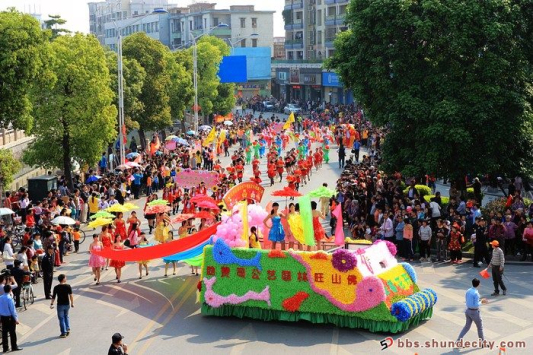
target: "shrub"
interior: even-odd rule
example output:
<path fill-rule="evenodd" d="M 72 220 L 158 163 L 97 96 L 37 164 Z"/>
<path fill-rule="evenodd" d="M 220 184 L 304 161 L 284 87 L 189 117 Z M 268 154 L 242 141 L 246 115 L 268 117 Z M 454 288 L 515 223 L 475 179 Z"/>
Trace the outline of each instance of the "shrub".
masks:
<path fill-rule="evenodd" d="M 448 205 L 449 203 L 450 198 L 448 197 L 441 196 L 442 205 Z M 435 195 L 426 195 L 425 194 L 424 199 L 426 202 L 430 202 L 433 197 L 434 199 Z"/>
<path fill-rule="evenodd" d="M 502 214 L 505 210 L 505 206 L 507 202 L 507 197 L 502 197 L 497 199 L 496 199 L 488 203 L 481 209 L 483 217 L 488 220 L 490 210 L 491 211 L 498 212 L 502 212 Z M 523 198 L 523 200 L 526 210 L 524 211 L 526 215 L 529 211 L 527 210 L 529 206 L 533 201 L 527 198 Z"/>
<path fill-rule="evenodd" d="M 427 195 L 431 195 L 432 193 L 432 192 L 431 188 L 425 185 L 415 185 L 415 189 L 416 189 L 420 197 L 423 197 Z M 404 189 L 403 193 L 406 194 L 408 193 L 409 187 L 408 187 Z"/>

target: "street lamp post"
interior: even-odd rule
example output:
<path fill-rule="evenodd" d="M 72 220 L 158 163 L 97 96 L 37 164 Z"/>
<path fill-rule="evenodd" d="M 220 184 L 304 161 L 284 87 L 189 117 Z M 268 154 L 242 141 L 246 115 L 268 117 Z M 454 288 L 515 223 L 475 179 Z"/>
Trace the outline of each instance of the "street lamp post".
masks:
<path fill-rule="evenodd" d="M 120 163 L 121 165 L 125 163 L 125 150 L 124 137 L 125 127 L 124 104 L 123 72 L 122 40 L 122 28 L 118 28 L 115 23 L 115 28 L 118 30 L 117 41 L 118 81 L 118 97 L 119 115 L 118 119 L 119 123 L 119 149 Z M 142 20 L 146 17 L 152 14 L 160 14 L 167 13 L 167 11 L 163 9 L 155 9 L 152 13 L 148 13 L 140 17 L 136 20 L 128 24 L 128 27 Z"/>

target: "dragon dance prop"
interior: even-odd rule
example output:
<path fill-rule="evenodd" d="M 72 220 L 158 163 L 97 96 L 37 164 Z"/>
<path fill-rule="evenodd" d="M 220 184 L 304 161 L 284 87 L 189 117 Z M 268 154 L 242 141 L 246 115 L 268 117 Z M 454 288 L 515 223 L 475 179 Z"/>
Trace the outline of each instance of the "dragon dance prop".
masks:
<path fill-rule="evenodd" d="M 423 320 L 431 318 L 437 297 L 434 291 L 429 289 L 419 290 L 415 270 L 410 264 L 397 262 L 395 258 L 396 249 L 393 244 L 381 241 L 355 251 L 340 249 L 330 254 L 323 252 L 308 252 L 230 248 L 223 239 L 218 239 L 215 244 L 204 247 L 200 300 L 202 304 L 201 311 L 203 315 L 244 317 L 265 320 L 299 321 L 304 320 L 314 323 L 329 323 L 343 327 L 367 329 L 373 332 L 397 333 L 405 331 Z"/>

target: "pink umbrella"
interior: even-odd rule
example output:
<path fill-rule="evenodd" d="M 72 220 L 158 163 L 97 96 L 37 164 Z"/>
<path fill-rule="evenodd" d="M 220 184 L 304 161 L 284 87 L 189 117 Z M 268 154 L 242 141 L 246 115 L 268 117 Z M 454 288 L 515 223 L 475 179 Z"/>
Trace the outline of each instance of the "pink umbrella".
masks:
<path fill-rule="evenodd" d="M 195 203 L 206 202 L 210 202 L 216 205 L 216 201 L 212 198 L 206 195 L 202 194 L 198 194 L 191 198 L 190 202 Z"/>
<path fill-rule="evenodd" d="M 165 143 L 165 148 L 169 150 L 175 150 L 176 148 L 176 142 L 172 140 L 169 141 Z"/>
<path fill-rule="evenodd" d="M 219 207 L 215 203 L 208 201 L 202 201 L 198 203 L 197 206 L 198 207 L 210 209 L 218 211 L 219 209 Z"/>

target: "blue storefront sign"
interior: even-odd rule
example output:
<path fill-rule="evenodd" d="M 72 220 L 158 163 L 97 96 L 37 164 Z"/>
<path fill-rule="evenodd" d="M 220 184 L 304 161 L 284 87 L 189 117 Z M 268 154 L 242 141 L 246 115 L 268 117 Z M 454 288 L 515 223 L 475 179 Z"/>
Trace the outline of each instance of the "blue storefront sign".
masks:
<path fill-rule="evenodd" d="M 322 75 L 322 85 L 325 87 L 343 87 L 343 85 L 339 77 L 336 73 L 332 72 L 323 72 Z"/>

